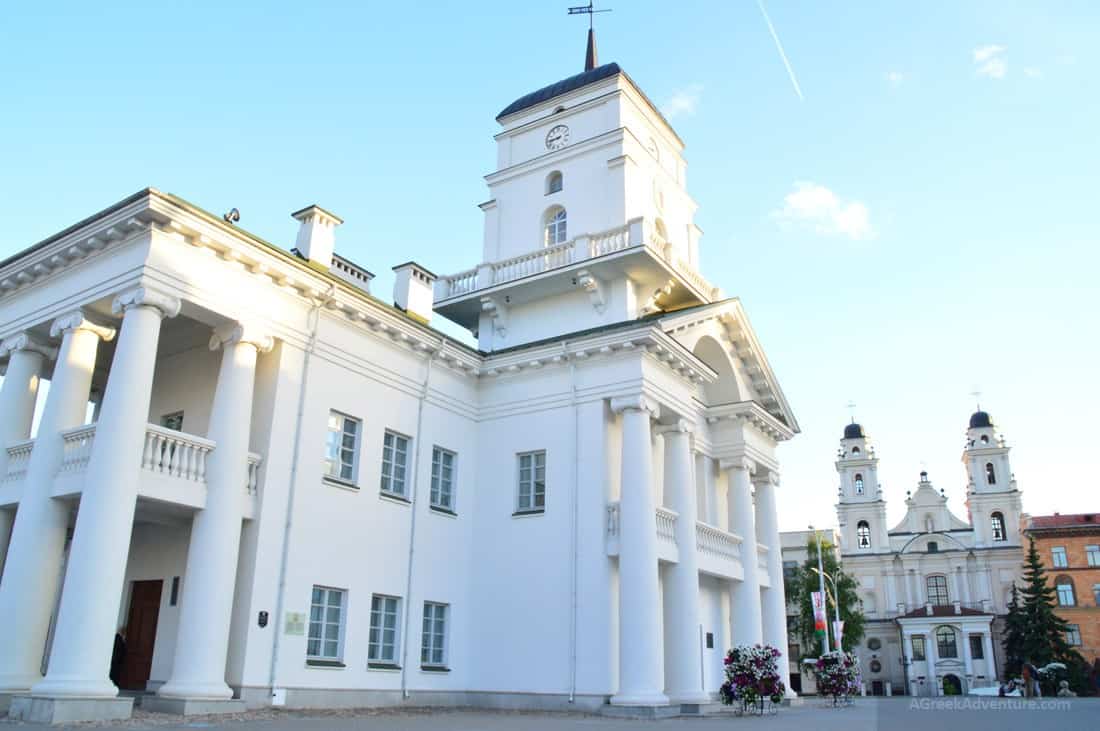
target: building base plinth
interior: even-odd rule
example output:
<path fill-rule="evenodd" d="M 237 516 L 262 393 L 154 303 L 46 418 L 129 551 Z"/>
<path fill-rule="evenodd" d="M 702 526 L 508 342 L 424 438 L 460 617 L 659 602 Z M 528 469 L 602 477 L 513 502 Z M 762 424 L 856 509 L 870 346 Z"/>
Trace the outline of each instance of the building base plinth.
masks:
<path fill-rule="evenodd" d="M 600 707 L 600 715 L 616 718 L 643 719 L 653 720 L 658 719 L 673 718 L 681 715 L 681 708 L 680 704 L 659 706 L 645 705 L 608 705 Z"/>
<path fill-rule="evenodd" d="M 150 712 L 180 715 L 184 716 L 239 713 L 246 711 L 246 701 L 239 699 L 200 699 L 176 698 L 157 696 L 150 696 L 143 699 L 141 703 L 142 709 Z"/>
<path fill-rule="evenodd" d="M 12 698 L 8 714 L 9 719 L 36 723 L 57 724 L 87 721 L 125 720 L 132 717 L 133 698 L 123 697 L 106 698 L 102 697 L 48 697 L 28 695 L 17 695 Z"/>

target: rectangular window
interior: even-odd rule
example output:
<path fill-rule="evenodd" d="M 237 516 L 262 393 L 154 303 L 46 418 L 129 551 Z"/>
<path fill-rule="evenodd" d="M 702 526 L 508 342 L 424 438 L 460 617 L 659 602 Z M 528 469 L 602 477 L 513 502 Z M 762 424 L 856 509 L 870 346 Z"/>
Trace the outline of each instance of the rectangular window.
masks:
<path fill-rule="evenodd" d="M 381 480 L 381 492 L 402 497 L 406 497 L 406 474 L 408 455 L 409 438 L 405 437 L 390 431 L 386 431 L 384 438 Z"/>
<path fill-rule="evenodd" d="M 1095 567 L 1100 566 L 1100 545 L 1086 545 L 1085 549 L 1086 551 L 1087 564 L 1091 567 Z"/>
<path fill-rule="evenodd" d="M 444 603 L 424 602 L 421 660 L 422 666 L 433 668 L 443 668 L 447 667 L 446 642 L 446 628 L 449 605 Z"/>
<path fill-rule="evenodd" d="M 1080 646 L 1082 643 L 1079 625 L 1073 624 L 1069 624 L 1065 636 L 1066 642 L 1071 646 Z"/>
<path fill-rule="evenodd" d="M 1057 546 L 1052 548 L 1052 555 L 1053 567 L 1058 568 L 1064 568 L 1068 566 L 1067 556 L 1065 547 Z"/>
<path fill-rule="evenodd" d="M 1075 600 L 1073 584 L 1067 580 L 1063 580 L 1056 584 L 1057 595 L 1060 606 L 1075 606 Z"/>
<path fill-rule="evenodd" d="M 160 425 L 165 428 L 176 431 L 182 431 L 184 416 L 184 411 L 178 411 L 173 413 L 162 415 Z"/>
<path fill-rule="evenodd" d="M 359 420 L 332 410 L 329 415 L 325 459 L 325 472 L 327 476 L 345 482 L 354 484 L 356 480 L 361 423 Z"/>
<path fill-rule="evenodd" d="M 1094 602 L 1097 607 L 1100 607 L 1100 583 L 1093 585 Z"/>
<path fill-rule="evenodd" d="M 339 662 L 342 658 L 344 610 L 346 593 L 344 590 L 318 586 L 313 586 L 312 593 L 310 619 L 307 646 L 307 659 L 324 661 Z"/>
<path fill-rule="evenodd" d="M 925 655 L 924 636 L 914 636 L 911 638 L 912 648 L 912 659 L 915 661 L 925 661 Z"/>
<path fill-rule="evenodd" d="M 949 604 L 949 599 L 946 576 L 940 575 L 932 575 L 927 577 L 926 584 L 927 601 L 936 606 L 943 606 Z"/>
<path fill-rule="evenodd" d="M 372 595 L 368 651 L 368 661 L 377 664 L 396 665 L 398 656 L 398 622 L 400 601 L 398 597 L 379 595 Z"/>
<path fill-rule="evenodd" d="M 972 659 L 984 659 L 984 647 L 981 635 L 969 635 L 970 652 Z"/>
<path fill-rule="evenodd" d="M 518 454 L 519 475 L 518 480 L 517 512 L 521 513 L 530 512 L 542 512 L 545 508 L 545 465 L 546 455 L 545 451 Z"/>
<path fill-rule="evenodd" d="M 430 506 L 454 512 L 454 474 L 457 456 L 455 453 L 436 446 L 433 450 L 431 482 Z"/>

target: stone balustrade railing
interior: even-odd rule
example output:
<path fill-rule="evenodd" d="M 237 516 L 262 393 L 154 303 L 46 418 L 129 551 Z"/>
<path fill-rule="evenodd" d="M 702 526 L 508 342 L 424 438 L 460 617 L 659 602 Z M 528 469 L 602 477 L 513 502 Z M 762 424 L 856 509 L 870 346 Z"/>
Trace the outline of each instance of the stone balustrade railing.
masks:
<path fill-rule="evenodd" d="M 678 513 L 663 507 L 656 508 L 656 531 L 659 540 L 675 544 L 675 528 L 678 517 Z"/>
<path fill-rule="evenodd" d="M 58 474 L 81 472 L 86 468 L 91 455 L 97 425 L 93 423 L 62 432 L 63 448 L 63 455 Z"/>
<path fill-rule="evenodd" d="M 35 440 L 23 440 L 12 444 L 7 447 L 8 460 L 5 475 L 3 475 L 2 482 L 16 482 L 25 478 Z"/>
<path fill-rule="evenodd" d="M 722 293 L 707 281 L 696 269 L 678 255 L 674 246 L 654 230 L 645 235 L 646 221 L 639 217 L 624 225 L 596 233 L 580 235 L 564 243 L 536 249 L 521 255 L 496 262 L 489 262 L 453 275 L 440 277 L 435 284 L 435 299 L 439 301 L 570 265 L 584 260 L 603 256 L 633 247 L 644 247 L 652 251 L 700 290 L 712 298 L 718 298 Z"/>
<path fill-rule="evenodd" d="M 181 432 L 149 424 L 146 428 L 146 438 L 142 461 L 142 468 L 151 472 L 194 482 L 205 483 L 207 457 L 215 447 L 214 442 Z"/>
<path fill-rule="evenodd" d="M 739 560 L 741 553 L 741 537 L 702 522 L 697 522 L 696 533 L 697 547 L 700 552 L 711 554 L 724 559 Z"/>

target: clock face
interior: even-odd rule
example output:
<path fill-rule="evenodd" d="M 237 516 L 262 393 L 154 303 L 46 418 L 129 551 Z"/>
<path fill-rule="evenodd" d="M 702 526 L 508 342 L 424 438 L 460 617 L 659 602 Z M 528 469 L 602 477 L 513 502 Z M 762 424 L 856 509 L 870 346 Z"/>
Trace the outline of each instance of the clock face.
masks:
<path fill-rule="evenodd" d="M 556 150 L 565 146 L 569 140 L 569 128 L 564 125 L 555 125 L 547 134 L 545 142 L 547 148 L 551 150 Z"/>

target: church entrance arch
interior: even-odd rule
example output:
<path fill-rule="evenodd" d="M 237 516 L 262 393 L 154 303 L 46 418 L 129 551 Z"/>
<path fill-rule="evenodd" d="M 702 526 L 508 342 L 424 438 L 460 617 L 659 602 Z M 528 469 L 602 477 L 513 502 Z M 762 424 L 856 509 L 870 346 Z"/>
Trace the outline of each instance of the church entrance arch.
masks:
<path fill-rule="evenodd" d="M 962 689 L 961 682 L 958 676 L 953 674 L 946 674 L 943 679 L 943 694 L 946 696 L 962 695 Z"/>

